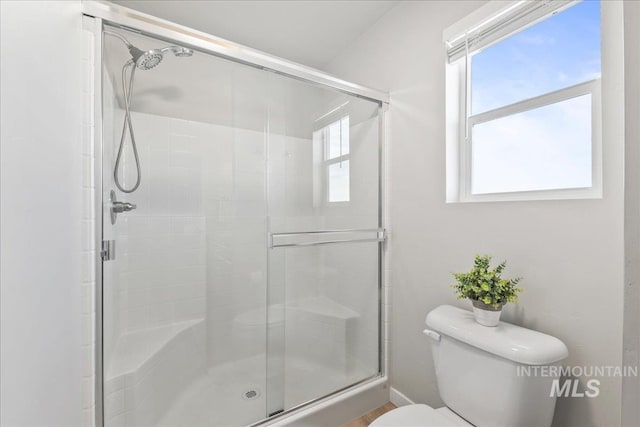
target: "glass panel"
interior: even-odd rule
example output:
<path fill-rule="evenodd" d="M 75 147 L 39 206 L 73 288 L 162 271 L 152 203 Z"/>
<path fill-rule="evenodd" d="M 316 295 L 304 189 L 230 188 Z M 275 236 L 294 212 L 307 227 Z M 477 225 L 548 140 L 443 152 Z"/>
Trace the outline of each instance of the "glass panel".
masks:
<path fill-rule="evenodd" d="M 140 188 L 132 192 L 118 191 L 112 174 L 125 118 L 121 70 L 130 57 L 126 46 L 116 37 L 105 35 L 103 193 L 104 217 L 109 219 L 112 189 L 117 200 L 137 204 L 136 209 L 118 214 L 115 225 L 105 221 L 103 235 L 116 241 L 116 260 L 104 262 L 104 364 L 106 425 L 149 426 L 241 426 L 253 423 L 308 400 L 318 398 L 378 372 L 378 242 L 304 248 L 269 249 L 267 235 L 279 232 L 378 228 L 378 109 L 377 103 L 202 53 L 177 57 L 168 51 L 153 70 L 137 70 L 131 105 L 131 122 L 135 132 L 142 172 Z M 131 187 L 138 177 L 130 137 L 127 130 L 119 178 L 125 187 Z M 316 355 L 301 353 L 304 343 L 294 324 L 318 323 L 310 334 L 323 342 Z M 121 29 L 108 29 L 123 35 L 143 51 L 166 46 L 163 42 Z M 331 174 L 325 143 L 331 123 L 339 157 L 331 162 L 342 166 L 338 174 Z M 348 197 L 350 203 L 330 203 L 331 199 Z"/>
<path fill-rule="evenodd" d="M 600 1 L 583 1 L 487 48 L 472 56 L 471 82 L 472 114 L 476 114 L 586 81 L 600 77 Z"/>
<path fill-rule="evenodd" d="M 274 315 L 270 321 L 270 330 L 280 327 L 284 330 L 279 335 L 282 345 L 278 353 L 270 354 L 270 358 L 277 360 L 284 379 L 279 385 L 283 391 L 283 409 L 289 409 L 306 402 L 321 397 L 375 375 L 379 372 L 378 328 L 378 243 L 346 243 L 320 246 L 277 248 L 270 251 L 270 270 L 272 279 L 281 279 L 269 286 L 278 287 L 283 296 L 279 305 L 274 306 Z"/>
<path fill-rule="evenodd" d="M 270 84 L 268 155 L 268 190 L 270 230 L 275 244 L 306 244 L 327 241 L 362 238 L 365 234 L 375 239 L 375 233 L 311 233 L 326 230 L 378 230 L 379 117 L 377 103 L 272 74 Z M 324 396 L 378 372 L 378 242 L 363 243 L 339 243 L 314 246 L 275 247 L 269 250 L 268 326 L 268 413 L 275 413 Z M 347 199 L 350 203 L 331 203 Z M 342 158 L 340 154 L 340 136 L 342 140 Z M 327 155 L 335 158 L 328 162 Z"/>
<path fill-rule="evenodd" d="M 154 70 L 136 70 L 131 115 L 140 157 L 142 176 L 140 187 L 131 194 L 117 190 L 113 178 L 113 164 L 121 136 L 124 117 L 121 84 L 121 67 L 129 58 L 125 45 L 117 38 L 105 35 L 104 125 L 104 184 L 105 218 L 109 218 L 109 191 L 114 190 L 118 200 L 138 204 L 135 210 L 118 215 L 116 224 L 104 224 L 104 235 L 116 240 L 116 260 L 104 263 L 104 320 L 105 410 L 106 425 L 149 426 L 243 426 L 266 418 L 266 325 L 267 255 L 265 118 L 267 109 L 266 91 L 268 72 L 196 52 L 190 57 L 176 57 L 168 53 Z M 125 186 L 131 186 L 137 177 L 128 134 L 121 173 Z M 166 43 L 114 28 L 143 50 L 166 46 Z"/>
<path fill-rule="evenodd" d="M 329 202 L 349 202 L 350 198 L 350 181 L 349 160 L 345 160 L 340 162 L 334 163 L 329 165 Z"/>
<path fill-rule="evenodd" d="M 579 188 L 590 187 L 592 182 L 591 143 L 591 95 L 585 95 L 550 105 L 476 125 L 472 131 L 472 194 L 480 194 L 521 191 Z"/>
<path fill-rule="evenodd" d="M 376 103 L 276 75 L 271 78 L 271 103 L 269 107 L 268 168 L 268 184 L 270 228 L 273 233 L 281 232 L 344 229 L 378 229 L 378 107 Z M 321 130 L 336 122 L 336 117 L 349 117 L 348 121 L 343 122 L 343 139 L 348 134 L 350 141 L 342 146 L 349 149 L 348 159 L 342 161 L 343 168 L 330 180 L 330 171 L 337 170 L 328 164 Z M 329 182 L 337 183 L 332 194 L 339 200 L 349 199 L 350 203 L 331 203 Z M 337 106 L 342 106 L 332 118 L 321 119 L 328 113 L 335 110 Z M 335 194 L 340 188 L 349 190 Z"/>

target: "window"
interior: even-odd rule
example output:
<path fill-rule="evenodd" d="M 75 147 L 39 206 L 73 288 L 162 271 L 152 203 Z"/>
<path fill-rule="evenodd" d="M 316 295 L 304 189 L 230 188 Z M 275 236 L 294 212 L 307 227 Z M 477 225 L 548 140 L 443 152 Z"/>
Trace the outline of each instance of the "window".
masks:
<path fill-rule="evenodd" d="M 447 137 L 448 148 L 447 201 L 517 200 L 561 198 L 588 198 L 601 197 L 600 127 L 600 2 L 592 0 L 577 2 L 551 0 L 531 2 L 527 1 L 514 2 L 446 40 L 448 60 L 447 79 Z"/>
<path fill-rule="evenodd" d="M 323 159 L 323 164 L 324 174 L 326 178 L 326 199 L 329 203 L 346 202 L 350 202 L 350 174 L 349 129 L 349 116 L 345 116 L 340 119 L 315 132 L 314 139 L 322 141 Z"/>

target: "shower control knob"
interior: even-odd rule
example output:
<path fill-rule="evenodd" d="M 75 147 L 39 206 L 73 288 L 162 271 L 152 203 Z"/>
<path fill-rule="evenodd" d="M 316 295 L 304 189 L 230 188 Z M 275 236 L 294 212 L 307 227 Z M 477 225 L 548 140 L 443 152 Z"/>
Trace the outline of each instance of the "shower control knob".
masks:
<path fill-rule="evenodd" d="M 110 193 L 110 202 L 111 200 L 110 213 L 111 223 L 114 224 L 116 223 L 117 215 L 121 213 L 130 211 L 136 209 L 136 205 L 131 203 L 118 201 L 116 198 L 115 192 L 112 190 Z"/>
<path fill-rule="evenodd" d="M 136 205 L 131 203 L 115 201 L 114 203 L 113 201 L 112 209 L 115 213 L 119 213 L 126 212 L 136 209 Z"/>

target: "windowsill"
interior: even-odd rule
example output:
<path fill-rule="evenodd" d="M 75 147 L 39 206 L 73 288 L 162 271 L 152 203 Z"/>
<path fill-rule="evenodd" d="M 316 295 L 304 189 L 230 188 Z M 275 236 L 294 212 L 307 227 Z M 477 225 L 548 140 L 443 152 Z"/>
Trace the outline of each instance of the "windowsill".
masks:
<path fill-rule="evenodd" d="M 483 194 L 463 196 L 457 199 L 446 200 L 446 203 L 483 203 L 487 202 L 534 201 L 574 200 L 590 200 L 603 198 L 603 192 L 601 188 L 590 188 L 563 189 L 555 190 L 547 190 L 527 191 L 500 193 Z"/>

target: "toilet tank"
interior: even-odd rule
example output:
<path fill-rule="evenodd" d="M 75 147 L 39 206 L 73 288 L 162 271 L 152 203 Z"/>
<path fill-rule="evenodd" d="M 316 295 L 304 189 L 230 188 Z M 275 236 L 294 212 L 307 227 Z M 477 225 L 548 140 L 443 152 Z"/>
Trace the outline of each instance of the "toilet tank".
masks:
<path fill-rule="evenodd" d="M 434 340 L 432 347 L 439 393 L 446 406 L 477 427 L 540 427 L 551 426 L 556 398 L 550 397 L 553 380 L 559 377 L 551 375 L 555 369 L 544 369 L 548 375 L 535 375 L 535 366 L 556 366 L 569 355 L 565 345 L 555 337 L 504 322 L 495 327 L 486 327 L 475 322 L 473 313 L 456 307 L 445 305 L 432 310 L 426 317 L 427 329 L 425 333 Z"/>

